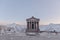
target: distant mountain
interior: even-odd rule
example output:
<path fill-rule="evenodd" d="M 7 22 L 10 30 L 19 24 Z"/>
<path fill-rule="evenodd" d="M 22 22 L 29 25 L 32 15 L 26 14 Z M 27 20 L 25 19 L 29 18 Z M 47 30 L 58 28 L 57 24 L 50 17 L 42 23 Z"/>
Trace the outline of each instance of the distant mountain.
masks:
<path fill-rule="evenodd" d="M 39 31 L 54 31 L 54 30 L 58 32 L 60 32 L 60 24 L 52 24 L 52 23 L 48 25 L 40 25 L 39 29 L 41 30 Z M 5 25 L 9 28 L 11 28 L 11 32 L 12 31 L 14 30 L 15 32 L 25 32 L 26 28 L 26 25 L 21 25 L 14 23 L 10 24 Z M 12 29 L 13 29 L 13 30 L 12 30 Z"/>
<path fill-rule="evenodd" d="M 40 30 L 45 31 L 54 31 L 54 30 L 58 32 L 60 32 L 60 24 L 52 24 L 52 23 L 48 25 L 42 25 L 40 26 Z"/>
<path fill-rule="evenodd" d="M 14 23 L 10 24 L 7 24 L 7 27 L 14 28 L 14 31 L 17 32 L 24 32 L 26 28 L 26 26 L 25 25 L 21 25 Z M 12 29 L 12 31 L 13 31 L 13 30 Z"/>

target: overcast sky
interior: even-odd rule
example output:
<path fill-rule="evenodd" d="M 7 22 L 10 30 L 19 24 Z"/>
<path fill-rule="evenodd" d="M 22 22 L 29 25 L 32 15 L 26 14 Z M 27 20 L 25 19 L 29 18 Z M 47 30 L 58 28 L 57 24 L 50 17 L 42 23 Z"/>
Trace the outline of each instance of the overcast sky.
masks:
<path fill-rule="evenodd" d="M 20 24 L 25 25 L 26 21 L 26 19 L 32 17 L 30 16 L 35 16 L 35 17 L 40 19 L 40 24 L 44 24 L 42 25 L 52 23 L 59 24 L 60 22 L 60 0 L 0 0 L 0 24 L 2 24 L 15 23 L 13 22 Z"/>

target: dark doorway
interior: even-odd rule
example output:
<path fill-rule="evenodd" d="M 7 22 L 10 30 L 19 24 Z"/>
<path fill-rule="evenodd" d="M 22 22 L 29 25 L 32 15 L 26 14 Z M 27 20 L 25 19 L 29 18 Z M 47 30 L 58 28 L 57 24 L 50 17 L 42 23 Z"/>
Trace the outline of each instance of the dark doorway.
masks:
<path fill-rule="evenodd" d="M 34 24 L 32 24 L 32 29 L 34 29 Z"/>

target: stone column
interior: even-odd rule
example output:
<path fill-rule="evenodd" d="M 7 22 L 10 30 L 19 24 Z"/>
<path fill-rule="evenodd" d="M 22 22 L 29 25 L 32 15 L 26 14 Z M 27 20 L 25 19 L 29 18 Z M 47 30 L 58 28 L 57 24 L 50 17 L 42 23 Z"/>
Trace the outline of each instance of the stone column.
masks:
<path fill-rule="evenodd" d="M 36 30 L 36 22 L 34 22 L 35 24 L 35 32 Z"/>
<path fill-rule="evenodd" d="M 37 22 L 37 29 L 39 32 L 39 22 Z"/>
<path fill-rule="evenodd" d="M 36 26 L 37 24 L 36 29 L 38 32 L 38 22 L 36 22 Z"/>
<path fill-rule="evenodd" d="M 37 29 L 37 21 L 36 23 L 36 31 Z"/>
<path fill-rule="evenodd" d="M 35 23 L 35 30 L 36 28 L 36 21 Z"/>
<path fill-rule="evenodd" d="M 30 22 L 28 22 L 28 30 L 30 27 Z"/>
<path fill-rule="evenodd" d="M 34 31 L 35 29 L 35 21 L 34 23 Z"/>
<path fill-rule="evenodd" d="M 31 28 L 31 22 L 29 22 L 29 31 Z"/>
<path fill-rule="evenodd" d="M 33 22 L 34 26 L 34 31 L 35 29 L 35 22 Z"/>
<path fill-rule="evenodd" d="M 32 22 L 30 22 L 30 29 L 32 29 Z"/>
<path fill-rule="evenodd" d="M 27 30 L 28 28 L 28 21 L 27 23 Z"/>

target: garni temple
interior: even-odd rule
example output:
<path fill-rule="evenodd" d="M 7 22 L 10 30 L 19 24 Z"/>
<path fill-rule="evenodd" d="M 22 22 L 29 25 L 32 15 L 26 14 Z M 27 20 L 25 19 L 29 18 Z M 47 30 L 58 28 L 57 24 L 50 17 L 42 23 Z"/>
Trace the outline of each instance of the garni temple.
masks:
<path fill-rule="evenodd" d="M 26 33 L 33 33 L 38 34 L 40 32 L 39 27 L 39 23 L 40 19 L 36 18 L 33 16 L 30 18 L 26 19 L 27 22 L 27 26 Z"/>

